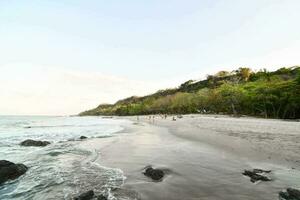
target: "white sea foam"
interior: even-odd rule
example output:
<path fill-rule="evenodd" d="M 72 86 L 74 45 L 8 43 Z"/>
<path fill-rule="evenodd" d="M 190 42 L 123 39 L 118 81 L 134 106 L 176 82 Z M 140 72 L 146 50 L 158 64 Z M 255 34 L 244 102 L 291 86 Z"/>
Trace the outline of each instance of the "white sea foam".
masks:
<path fill-rule="evenodd" d="M 123 183 L 125 179 L 122 170 L 104 167 L 94 162 L 99 157 L 99 153 L 94 150 L 86 149 L 78 144 L 82 143 L 78 138 L 83 135 L 89 138 L 98 138 L 113 137 L 118 131 L 122 130 L 122 123 L 128 123 L 124 120 L 104 119 L 97 117 L 30 117 L 0 116 L 0 158 L 17 163 L 23 163 L 29 167 L 29 169 L 26 174 L 16 180 L 9 182 L 4 185 L 0 186 L 0 199 L 14 200 L 21 199 L 70 199 L 79 193 L 92 189 L 99 194 L 104 192 L 109 194 L 111 188 L 120 187 Z M 46 140 L 52 143 L 45 147 L 23 147 L 18 144 L 25 139 Z"/>

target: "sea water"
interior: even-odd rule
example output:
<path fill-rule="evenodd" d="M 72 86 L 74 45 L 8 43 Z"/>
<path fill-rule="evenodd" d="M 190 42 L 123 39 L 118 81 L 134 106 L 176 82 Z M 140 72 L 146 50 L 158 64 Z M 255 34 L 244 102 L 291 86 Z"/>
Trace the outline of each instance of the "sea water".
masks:
<path fill-rule="evenodd" d="M 120 169 L 113 169 L 102 166 L 97 163 L 93 162 L 96 158 L 98 153 L 80 147 L 80 136 L 84 136 L 91 138 L 114 137 L 123 129 L 122 124 L 129 123 L 124 120 L 110 119 L 98 117 L 58 117 L 36 116 L 0 116 L 0 160 L 7 160 L 16 163 L 22 163 L 29 167 L 29 169 L 26 174 L 13 181 L 10 181 L 0 186 L 0 200 L 25 199 L 72 199 L 75 195 L 90 189 L 96 190 L 96 192 L 109 194 L 109 191 L 113 188 L 122 185 L 124 179 L 124 175 Z M 52 143 L 45 147 L 23 147 L 18 144 L 27 139 L 48 141 Z"/>

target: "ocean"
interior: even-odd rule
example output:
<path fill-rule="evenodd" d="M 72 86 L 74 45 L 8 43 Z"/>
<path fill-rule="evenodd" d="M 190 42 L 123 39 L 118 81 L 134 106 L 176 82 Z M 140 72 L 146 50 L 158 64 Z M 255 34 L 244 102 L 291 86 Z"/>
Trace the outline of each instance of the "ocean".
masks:
<path fill-rule="evenodd" d="M 122 185 L 125 179 L 123 173 L 120 169 L 108 168 L 92 162 L 99 157 L 99 153 L 80 146 L 81 141 L 78 137 L 83 136 L 90 138 L 95 138 L 116 137 L 122 129 L 122 124 L 130 123 L 125 120 L 103 118 L 99 117 L 66 117 L 32 116 L 0 116 L 0 159 L 10 161 L 16 163 L 22 163 L 29 167 L 29 169 L 26 174 L 15 180 L 6 183 L 0 186 L 0 200 L 49 199 L 71 199 L 75 196 L 91 187 L 99 193 L 106 193 L 110 199 L 115 199 L 109 194 L 111 189 Z M 45 147 L 25 147 L 18 145 L 26 139 L 41 140 L 45 140 L 52 143 Z"/>
<path fill-rule="evenodd" d="M 97 196 L 103 194 L 110 200 L 135 200 L 139 199 L 148 200 L 184 200 L 198 199 L 209 200 L 213 199 L 252 200 L 271 200 L 278 199 L 278 193 L 285 190 L 289 187 L 299 189 L 300 185 L 299 156 L 300 122 L 290 121 L 250 118 L 233 118 L 226 116 L 192 115 L 185 115 L 173 122 L 172 117 L 163 119 L 158 116 L 150 121 L 148 116 L 122 118 L 84 117 L 48 117 L 26 116 L 0 116 L 0 160 L 6 160 L 16 163 L 22 163 L 29 167 L 28 171 L 22 176 L 0 186 L 0 200 L 69 200 L 89 190 L 93 190 Z M 252 183 L 249 178 L 243 175 L 244 170 L 251 170 L 257 168 L 272 171 L 266 175 L 272 181 Z M 152 180 L 143 174 L 145 167 L 149 165 L 164 170 L 165 175 L 162 181 L 158 182 Z M 51 144 L 45 147 L 26 147 L 20 146 L 21 142 L 28 139 L 51 141 Z M 89 139 L 80 140 L 80 136 L 85 136 Z"/>

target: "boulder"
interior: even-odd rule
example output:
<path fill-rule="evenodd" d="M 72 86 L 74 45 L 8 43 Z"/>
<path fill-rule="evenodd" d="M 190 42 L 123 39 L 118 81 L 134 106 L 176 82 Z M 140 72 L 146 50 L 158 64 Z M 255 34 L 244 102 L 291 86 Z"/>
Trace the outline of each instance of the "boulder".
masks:
<path fill-rule="evenodd" d="M 0 160 L 0 184 L 1 184 L 9 180 L 13 180 L 24 174 L 28 169 L 28 167 L 22 164 L 16 164 L 6 160 Z"/>
<path fill-rule="evenodd" d="M 147 167 L 144 173 L 144 175 L 151 178 L 156 181 L 157 181 L 161 180 L 164 176 L 164 172 L 163 171 L 159 169 L 155 169 L 151 167 Z"/>
<path fill-rule="evenodd" d="M 284 193 L 283 191 L 279 193 L 279 197 L 284 200 L 300 200 L 300 190 L 295 189 L 291 188 L 287 188 L 287 189 Z"/>
<path fill-rule="evenodd" d="M 21 146 L 33 146 L 42 147 L 46 146 L 50 144 L 50 142 L 46 141 L 37 141 L 29 139 L 27 140 L 26 140 L 20 143 Z"/>
<path fill-rule="evenodd" d="M 271 171 L 267 171 L 258 169 L 254 169 L 253 171 L 247 170 L 244 171 L 243 175 L 250 177 L 250 181 L 254 183 L 258 181 L 271 181 L 271 179 L 266 176 L 265 176 L 260 173 L 268 173 Z"/>
<path fill-rule="evenodd" d="M 97 199 L 98 200 L 107 200 L 107 197 L 102 194 L 98 196 Z"/>
<path fill-rule="evenodd" d="M 86 139 L 88 138 L 85 136 L 80 136 L 80 138 L 81 140 Z"/>
<path fill-rule="evenodd" d="M 94 195 L 94 191 L 92 190 L 90 190 L 88 191 L 84 193 L 83 193 L 77 197 L 74 198 L 74 200 L 89 200 L 93 199 Z"/>

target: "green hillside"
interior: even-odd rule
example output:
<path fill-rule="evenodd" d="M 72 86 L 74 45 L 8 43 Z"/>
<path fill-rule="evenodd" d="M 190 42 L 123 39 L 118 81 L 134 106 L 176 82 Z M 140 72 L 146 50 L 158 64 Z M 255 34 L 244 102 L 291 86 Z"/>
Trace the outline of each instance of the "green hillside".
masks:
<path fill-rule="evenodd" d="M 209 75 L 205 80 L 197 81 L 190 80 L 182 84 L 177 88 L 161 90 L 153 94 L 142 97 L 133 96 L 119 101 L 114 104 L 101 104 L 96 108 L 80 113 L 81 116 L 90 115 L 118 115 L 122 116 L 127 115 L 164 114 L 179 114 L 200 113 L 223 114 L 244 115 L 258 116 L 268 118 L 273 118 L 296 119 L 300 118 L 300 67 L 295 66 L 288 68 L 281 68 L 276 71 L 270 72 L 266 70 L 261 70 L 257 72 L 253 72 L 250 68 L 241 68 L 231 72 L 225 71 L 221 71 L 214 75 Z"/>

